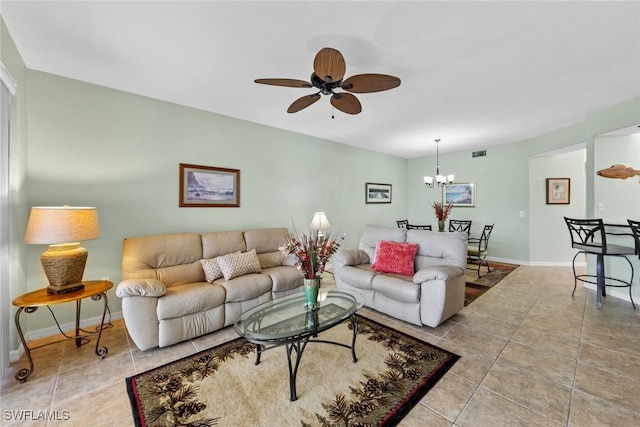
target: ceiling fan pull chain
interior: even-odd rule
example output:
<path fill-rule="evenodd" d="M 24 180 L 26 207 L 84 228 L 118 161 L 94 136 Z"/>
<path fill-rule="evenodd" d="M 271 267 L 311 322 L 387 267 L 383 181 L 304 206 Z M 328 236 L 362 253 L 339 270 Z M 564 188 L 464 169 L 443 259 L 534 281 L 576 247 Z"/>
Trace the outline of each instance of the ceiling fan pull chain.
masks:
<path fill-rule="evenodd" d="M 334 112 L 335 110 L 333 106 L 332 107 L 332 113 L 331 118 L 334 119 L 335 119 Z"/>

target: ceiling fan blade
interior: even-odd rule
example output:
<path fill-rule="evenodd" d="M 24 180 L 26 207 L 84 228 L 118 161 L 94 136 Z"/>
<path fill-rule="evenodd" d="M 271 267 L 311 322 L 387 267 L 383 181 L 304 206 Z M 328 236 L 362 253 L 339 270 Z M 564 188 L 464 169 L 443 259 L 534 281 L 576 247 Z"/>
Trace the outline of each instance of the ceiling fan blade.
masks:
<path fill-rule="evenodd" d="M 308 82 L 304 81 L 295 79 L 279 78 L 266 78 L 262 79 L 258 79 L 254 80 L 255 83 L 262 84 L 278 86 L 292 87 L 303 88 L 310 88 L 313 86 Z"/>
<path fill-rule="evenodd" d="M 287 111 L 289 113 L 295 113 L 311 105 L 317 101 L 321 98 L 321 94 L 315 93 L 317 94 L 307 95 L 302 97 L 293 102 L 290 106 Z"/>
<path fill-rule="evenodd" d="M 361 105 L 358 99 L 353 95 L 349 93 L 335 93 L 331 98 L 330 103 L 336 108 L 341 111 L 345 113 L 354 115 L 360 113 L 362 109 Z"/>
<path fill-rule="evenodd" d="M 323 48 L 315 55 L 313 67 L 315 74 L 322 80 L 329 83 L 340 81 L 344 76 L 346 70 L 346 66 L 344 58 L 338 50 L 331 48 Z"/>
<path fill-rule="evenodd" d="M 354 93 L 367 93 L 378 92 L 392 89 L 399 86 L 401 82 L 399 78 L 393 76 L 381 74 L 359 74 L 347 78 L 341 85 L 342 89 Z"/>

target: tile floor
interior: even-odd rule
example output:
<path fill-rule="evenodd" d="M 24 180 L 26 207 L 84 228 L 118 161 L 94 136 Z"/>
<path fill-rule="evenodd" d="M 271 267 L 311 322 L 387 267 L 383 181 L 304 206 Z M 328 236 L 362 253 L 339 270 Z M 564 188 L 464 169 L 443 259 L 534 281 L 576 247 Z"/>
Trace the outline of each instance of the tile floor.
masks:
<path fill-rule="evenodd" d="M 362 309 L 362 314 L 419 337 L 463 356 L 402 422 L 401 426 L 601 426 L 640 426 L 640 332 L 639 309 L 634 311 L 629 302 L 608 297 L 600 310 L 595 308 L 595 292 L 580 287 L 572 299 L 573 278 L 570 268 L 522 266 L 460 313 L 436 328 L 416 327 L 366 309 Z M 0 381 L 1 425 L 18 425 L 11 417 L 11 410 L 57 411 L 59 420 L 23 422 L 19 425 L 133 426 L 124 378 L 236 337 L 231 328 L 167 348 L 140 352 L 129 339 L 122 321 L 115 321 L 113 328 L 104 331 L 102 342 L 110 350 L 106 359 L 98 360 L 90 343 L 78 349 L 71 341 L 54 344 L 34 351 L 35 371 L 26 383 L 20 385 L 13 377 L 16 371 L 26 365 L 26 359 L 12 363 Z"/>

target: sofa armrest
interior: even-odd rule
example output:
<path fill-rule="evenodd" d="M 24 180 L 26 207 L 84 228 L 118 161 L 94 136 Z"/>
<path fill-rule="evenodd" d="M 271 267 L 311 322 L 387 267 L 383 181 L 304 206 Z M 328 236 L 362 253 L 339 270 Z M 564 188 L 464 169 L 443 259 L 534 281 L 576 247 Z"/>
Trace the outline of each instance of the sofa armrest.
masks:
<path fill-rule="evenodd" d="M 160 297 L 166 293 L 166 285 L 161 281 L 154 279 L 126 279 L 119 283 L 116 290 L 116 295 L 121 298 L 133 296 Z"/>
<path fill-rule="evenodd" d="M 464 270 L 460 268 L 455 266 L 446 265 L 437 266 L 427 267 L 417 271 L 413 277 L 413 283 L 419 284 L 431 280 L 447 280 L 455 278 L 464 275 Z"/>
<path fill-rule="evenodd" d="M 357 265 L 366 264 L 370 263 L 370 259 L 367 253 L 360 249 L 340 249 L 332 256 L 331 261 L 334 266 L 334 270 L 340 267 L 347 266 L 352 266 Z"/>

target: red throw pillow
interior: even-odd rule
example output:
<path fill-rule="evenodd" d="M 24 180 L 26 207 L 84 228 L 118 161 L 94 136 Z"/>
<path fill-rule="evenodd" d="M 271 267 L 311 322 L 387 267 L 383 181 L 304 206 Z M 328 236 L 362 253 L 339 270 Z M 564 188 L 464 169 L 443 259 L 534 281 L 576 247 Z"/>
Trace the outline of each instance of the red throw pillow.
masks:
<path fill-rule="evenodd" d="M 418 249 L 418 245 L 416 244 L 385 241 L 379 241 L 376 246 L 374 261 L 371 266 L 376 271 L 381 272 L 396 273 L 404 275 L 414 275 L 414 259 Z"/>

